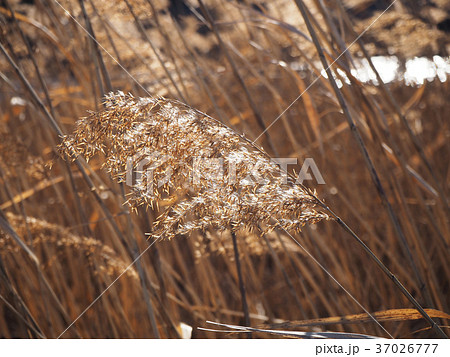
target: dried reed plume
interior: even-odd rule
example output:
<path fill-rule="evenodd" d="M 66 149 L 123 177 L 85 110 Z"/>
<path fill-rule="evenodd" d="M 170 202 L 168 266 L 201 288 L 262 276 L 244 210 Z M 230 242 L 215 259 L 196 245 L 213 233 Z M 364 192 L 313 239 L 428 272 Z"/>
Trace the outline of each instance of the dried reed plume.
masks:
<path fill-rule="evenodd" d="M 95 239 L 90 237 L 79 236 L 70 232 L 67 228 L 39 219 L 32 217 L 25 217 L 7 212 L 6 217 L 20 238 L 25 239 L 31 235 L 30 243 L 34 250 L 45 251 L 45 247 L 50 247 L 60 255 L 59 261 L 64 262 L 68 253 L 74 260 L 74 251 L 76 251 L 87 260 L 95 273 L 103 272 L 112 277 L 116 277 L 119 274 L 125 271 L 128 276 L 137 280 L 137 274 L 133 267 L 127 268 L 127 264 L 110 247 Z M 0 254 L 18 253 L 22 251 L 14 242 L 9 235 L 0 230 Z"/>
<path fill-rule="evenodd" d="M 62 147 L 68 153 L 83 155 L 87 160 L 100 150 L 107 157 L 104 165 L 119 182 L 126 182 L 132 186 L 131 198 L 128 202 L 134 208 L 140 205 L 152 205 L 165 198 L 176 199 L 176 203 L 160 216 L 155 226 L 154 236 L 172 237 L 179 234 L 187 234 L 196 229 L 203 230 L 210 226 L 220 229 L 234 228 L 261 229 L 264 233 L 278 226 L 288 230 L 298 230 L 305 224 L 329 218 L 326 214 L 316 209 L 320 203 L 313 192 L 298 184 L 263 152 L 247 140 L 216 120 L 180 102 L 161 98 L 138 98 L 120 92 L 107 96 L 104 103 L 105 109 L 78 121 L 74 135 L 65 137 Z M 134 177 L 130 177 L 130 171 L 134 171 Z"/>

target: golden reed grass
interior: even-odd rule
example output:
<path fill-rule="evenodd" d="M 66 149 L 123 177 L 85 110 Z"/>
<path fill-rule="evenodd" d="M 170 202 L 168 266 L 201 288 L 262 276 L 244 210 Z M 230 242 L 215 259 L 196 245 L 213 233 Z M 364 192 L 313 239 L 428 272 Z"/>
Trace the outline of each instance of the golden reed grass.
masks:
<path fill-rule="evenodd" d="M 136 174 L 129 203 L 134 208 L 143 205 L 152 205 L 162 199 L 183 197 L 160 215 L 152 235 L 156 237 L 170 237 L 212 227 L 220 229 L 235 228 L 258 229 L 267 232 L 278 226 L 289 231 L 300 230 L 304 224 L 330 218 L 318 208 L 319 202 L 314 192 L 296 183 L 294 178 L 288 175 L 261 150 L 226 126 L 203 113 L 180 102 L 163 98 L 139 98 L 119 92 L 109 94 L 104 101 L 104 109 L 78 121 L 74 135 L 65 136 L 61 149 L 70 155 L 82 155 L 88 160 L 99 151 L 105 154 L 104 166 L 120 183 L 130 179 L 130 170 L 134 170 Z"/>
<path fill-rule="evenodd" d="M 58 259 L 53 257 L 52 261 L 59 261 L 60 263 L 66 260 L 69 253 L 74 260 L 74 252 L 76 252 L 85 259 L 79 259 L 80 263 L 89 265 L 96 274 L 105 273 L 111 277 L 115 277 L 123 272 L 125 272 L 129 278 L 137 279 L 137 273 L 133 267 L 127 269 L 127 264 L 117 254 L 114 250 L 100 241 L 90 237 L 84 237 L 71 233 L 67 228 L 33 217 L 25 217 L 7 212 L 6 216 L 11 225 L 19 236 L 24 238 L 31 237 L 30 245 L 34 250 L 38 249 L 41 251 L 53 247 L 57 253 Z M 0 229 L 0 252 L 5 253 L 16 254 L 22 252 L 20 248 L 7 233 L 3 233 Z"/>
<path fill-rule="evenodd" d="M 208 2 L 212 23 L 190 15 L 173 17 L 166 1 L 155 0 L 109 4 L 96 0 L 85 3 L 86 17 L 77 2 L 61 2 L 75 18 L 71 19 L 53 0 L 28 4 L 7 0 L 0 8 L 0 22 L 4 24 L 0 49 L 12 59 L 0 55 L 1 78 L 0 141 L 0 197 L 3 210 L 57 224 L 79 237 L 92 237 L 114 251 L 121 262 L 128 264 L 136 243 L 142 252 L 148 246 L 142 236 L 151 229 L 159 207 L 196 197 L 198 187 L 159 190 L 162 200 L 153 200 L 149 191 L 147 201 L 154 209 L 139 209 L 139 215 L 125 215 L 121 191 L 104 170 L 98 170 L 99 155 L 84 176 L 53 156 L 59 130 L 42 122 L 47 107 L 64 133 L 71 132 L 73 121 L 98 104 L 100 98 L 110 87 L 144 96 L 143 87 L 153 94 L 181 99 L 254 139 L 262 132 L 243 89 L 248 91 L 266 124 L 274 120 L 304 89 L 309 88 L 268 132 L 277 152 L 286 157 L 315 157 L 329 185 L 318 187 L 320 195 L 382 259 L 425 307 L 447 311 L 449 226 L 445 207 L 447 187 L 446 137 L 448 102 L 443 99 L 449 82 L 432 81 L 419 88 L 410 87 L 398 79 L 386 86 L 358 82 L 351 74 L 351 62 L 388 53 L 398 57 L 402 68 L 406 60 L 415 56 L 445 56 L 445 33 L 432 26 L 423 26 L 425 19 L 392 8 L 380 18 L 380 11 L 369 11 L 363 21 L 347 10 L 349 1 L 328 2 L 305 0 L 329 63 L 357 38 L 372 23 L 364 38 L 365 46 L 355 44 L 331 67 L 344 86 L 340 90 L 357 121 L 364 139 L 413 251 L 413 258 L 406 255 L 394 227 L 376 194 L 362 156 L 355 153 L 355 145 L 331 88 L 328 79 L 321 75 L 316 46 L 305 36 L 308 31 L 294 1 L 240 3 L 218 0 Z M 251 324 L 340 316 L 338 320 L 361 311 L 304 251 L 278 229 L 266 236 L 258 232 L 209 230 L 154 246 L 137 262 L 138 279 L 123 276 L 63 337 L 179 337 L 172 325 L 184 322 L 194 327 L 194 337 L 224 337 L 197 329 L 208 321 L 242 324 L 242 310 L 231 235 L 237 236 Z M 16 244 L 8 238 L 8 247 L 0 251 L 0 265 L 9 275 L 0 277 L 0 337 L 39 337 L 30 326 L 35 320 L 46 337 L 57 337 L 115 278 L 96 269 L 106 263 L 88 250 L 78 244 L 54 246 L 64 235 L 52 236 L 34 246 L 26 228 L 31 224 L 22 219 L 23 231 L 5 215 L 43 265 L 38 268 L 25 251 L 20 254 L 9 251 Z M 293 235 L 371 312 L 406 306 L 404 296 L 392 290 L 392 281 L 363 255 L 359 245 L 348 242 L 348 233 L 332 224 L 320 224 Z M 423 321 L 382 323 L 395 338 L 434 337 Z M 387 336 L 376 323 L 335 324 L 333 330 Z M 411 125 L 435 171 L 430 172 L 405 130 Z M 118 66 L 102 49 L 97 53 L 82 27 L 91 22 L 93 36 L 122 66 Z M 448 326 L 448 319 L 432 315 L 425 309 L 438 324 Z M 416 278 L 411 262 L 418 266 L 425 284 Z M 153 304 L 157 329 L 145 312 L 152 313 Z M 123 73 L 123 67 L 139 81 L 139 85 Z M 191 209 L 182 222 L 196 219 Z M 444 195 L 428 188 L 443 185 Z M 18 298 L 22 299 L 32 314 L 24 312 Z M 420 37 L 428 41 L 403 41 L 412 37 Z M 40 288 L 45 277 L 51 288 Z M 412 176 L 403 161 L 420 176 Z M 352 84 L 340 76 L 343 70 Z M 249 153 L 260 150 L 248 145 Z M 135 171 L 147 169 L 138 163 Z M 54 162 L 52 171 L 44 163 Z M 268 147 L 268 137 L 260 142 Z M 205 28 L 214 23 L 213 32 Z M 320 323 L 318 329 L 330 328 Z M 393 31 L 405 37 L 392 36 Z M 82 180 L 92 178 L 93 184 Z"/>

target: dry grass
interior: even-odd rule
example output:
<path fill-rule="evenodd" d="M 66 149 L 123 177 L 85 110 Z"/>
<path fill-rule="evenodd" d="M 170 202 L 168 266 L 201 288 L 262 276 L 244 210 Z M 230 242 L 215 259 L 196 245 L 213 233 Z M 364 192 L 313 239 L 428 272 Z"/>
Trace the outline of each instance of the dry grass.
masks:
<path fill-rule="evenodd" d="M 304 331 L 331 331 L 389 336 L 372 319 L 364 320 L 362 307 L 379 318 L 382 326 L 394 337 L 436 337 L 428 323 L 410 310 L 384 311 L 414 307 L 336 220 L 321 221 L 330 206 L 398 278 L 437 323 L 447 327 L 449 308 L 449 228 L 448 105 L 448 82 L 434 81 L 416 89 L 397 82 L 384 86 L 361 83 L 351 76 L 352 61 L 366 55 L 357 43 L 330 68 L 338 77 L 345 72 L 352 82 L 337 89 L 322 76 L 286 111 L 282 112 L 320 75 L 319 50 L 330 64 L 354 38 L 362 23 L 356 23 L 336 4 L 331 12 L 327 1 L 306 0 L 309 31 L 294 1 L 281 1 L 278 5 L 215 0 L 202 5 L 190 1 L 197 16 L 176 15 L 165 1 L 121 1 L 108 7 L 102 1 L 60 2 L 78 20 L 78 24 L 53 0 L 27 5 L 8 0 L 0 8 L 1 35 L 0 90 L 0 330 L 3 337 L 77 337 L 179 337 L 179 323 L 204 328 L 206 320 L 255 326 L 279 323 Z M 193 171 L 193 157 L 222 158 L 227 165 L 236 157 L 247 163 L 261 160 L 261 174 L 270 183 L 260 192 L 250 185 L 241 191 L 221 181 L 205 181 L 209 167 L 202 167 L 201 186 L 184 186 Z M 149 176 L 141 175 L 141 186 L 128 187 L 124 182 L 128 156 L 135 168 L 145 147 L 169 157 L 158 173 L 163 178 L 169 167 L 175 172 L 174 181 L 148 192 Z M 309 188 L 281 181 L 282 175 L 260 146 L 272 157 L 314 158 L 327 185 L 306 182 Z M 152 243 L 145 233 L 164 234 L 175 239 L 159 240 L 66 331 L 67 327 Z M 367 38 L 371 55 L 378 46 L 383 54 L 390 45 L 381 29 Z M 57 150 L 62 140 L 80 155 L 73 164 Z M 402 16 L 409 25 L 419 20 L 412 14 L 402 15 L 392 8 L 384 21 Z M 318 265 L 317 261 L 361 304 L 357 305 Z M 228 335 L 194 329 L 194 337 L 224 337 Z M 357 128 L 361 142 L 349 128 L 349 116 Z M 146 156 L 146 165 L 155 164 L 162 157 Z M 239 182 L 248 175 L 247 166 L 241 164 Z M 79 25 L 88 29 L 102 46 L 92 41 Z M 134 96 L 118 94 L 105 98 L 106 93 L 120 91 Z M 340 323 L 336 316 L 348 316 L 349 323 Z M 137 210 L 130 213 L 127 201 Z"/>

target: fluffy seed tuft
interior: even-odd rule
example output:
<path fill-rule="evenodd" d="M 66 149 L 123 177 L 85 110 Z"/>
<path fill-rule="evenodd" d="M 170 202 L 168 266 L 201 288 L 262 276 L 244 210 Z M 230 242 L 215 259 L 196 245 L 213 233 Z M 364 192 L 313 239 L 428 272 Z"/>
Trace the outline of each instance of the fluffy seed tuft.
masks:
<path fill-rule="evenodd" d="M 163 199 L 175 202 L 160 215 L 152 235 L 158 237 L 171 237 L 213 227 L 219 229 L 256 229 L 267 232 L 278 226 L 290 231 L 299 230 L 303 225 L 330 218 L 320 208 L 320 203 L 313 192 L 295 183 L 295 179 L 289 176 L 261 150 L 220 122 L 180 102 L 163 98 L 136 98 L 130 94 L 119 93 L 107 95 L 104 103 L 105 109 L 79 120 L 74 135 L 65 137 L 61 148 L 72 156 L 81 155 L 88 159 L 100 151 L 104 153 L 106 158 L 104 165 L 114 178 L 131 186 L 132 191 L 128 202 L 133 209 L 141 205 L 155 205 Z"/>

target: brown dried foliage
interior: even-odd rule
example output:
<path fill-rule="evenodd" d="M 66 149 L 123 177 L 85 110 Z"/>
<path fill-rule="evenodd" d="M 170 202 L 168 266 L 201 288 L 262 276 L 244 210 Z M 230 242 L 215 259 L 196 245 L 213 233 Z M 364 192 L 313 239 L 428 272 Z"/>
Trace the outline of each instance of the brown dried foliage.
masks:
<path fill-rule="evenodd" d="M 191 131 L 197 133 L 198 149 L 205 157 L 228 160 L 233 151 L 252 162 L 260 156 L 277 193 L 296 191 L 302 198 L 292 206 L 293 196 L 255 195 L 259 201 L 274 211 L 282 196 L 284 218 L 292 221 L 305 207 L 320 211 L 317 206 L 311 207 L 310 192 L 277 183 L 280 174 L 274 174 L 264 153 L 233 133 L 222 143 L 224 126 L 179 102 L 145 97 L 151 93 L 181 100 L 254 140 L 262 131 L 257 111 L 266 126 L 282 115 L 259 142 L 275 156 L 268 144 L 269 137 L 280 157 L 314 158 L 327 184 L 316 187 L 320 195 L 392 271 L 423 306 L 448 312 L 449 269 L 448 176 L 448 83 L 437 80 L 415 89 L 398 80 L 388 85 L 390 92 L 372 83 L 361 83 L 351 77 L 352 64 L 364 56 L 356 42 L 343 56 L 339 55 L 384 9 L 377 0 L 353 0 L 333 1 L 305 0 L 329 63 L 341 56 L 330 68 L 338 78 L 345 71 L 352 84 L 342 77 L 340 90 L 355 120 L 406 238 L 402 242 L 384 207 L 327 79 L 320 75 L 319 56 L 294 1 L 205 1 L 216 30 L 191 13 L 173 17 L 165 0 L 129 1 L 137 18 L 123 1 L 84 1 L 87 15 L 100 46 L 98 52 L 85 30 L 87 23 L 78 1 L 59 2 L 74 16 L 74 20 L 53 1 L 26 2 L 7 0 L 0 7 L 1 43 L 31 86 L 25 86 L 6 56 L 0 54 L 0 207 L 24 244 L 21 248 L 3 233 L 0 266 L 7 274 L 0 278 L 0 337 L 38 337 L 30 327 L 34 319 L 45 337 L 58 337 L 117 276 L 122 267 L 133 261 L 131 252 L 143 253 L 149 245 L 144 232 L 160 235 L 165 224 L 169 235 L 189 232 L 189 238 L 155 243 L 62 337 L 179 337 L 175 327 L 184 322 L 193 327 L 195 337 L 229 337 L 195 329 L 209 320 L 242 325 L 243 314 L 231 230 L 218 230 L 256 212 L 245 224 L 249 229 L 268 215 L 249 203 L 250 187 L 233 187 L 204 178 L 212 173 L 214 165 L 204 165 L 198 186 L 189 185 L 197 152 L 192 152 L 188 167 L 171 158 L 179 173 L 168 184 L 153 191 L 141 190 L 134 180 L 129 202 L 140 214 L 128 214 L 118 181 L 125 179 L 126 160 L 115 163 L 113 159 L 133 147 L 126 134 L 120 136 L 124 148 L 113 146 L 121 110 L 126 113 L 122 129 L 140 138 L 149 149 L 172 154 L 178 151 L 174 143 L 194 145 L 193 137 L 148 124 L 142 108 L 177 130 L 182 125 L 168 121 L 164 113 L 174 113 L 175 119 L 192 112 Z M 334 222 L 320 222 L 291 234 L 303 247 L 278 229 L 263 236 L 260 230 L 236 232 L 251 325 L 285 321 L 344 317 L 363 312 L 305 252 L 310 252 L 369 312 L 412 307 L 391 283 Z M 418 56 L 448 55 L 448 36 L 434 23 L 425 22 L 428 11 L 435 13 L 436 8 L 411 6 L 414 2 L 400 0 L 363 35 L 369 55 Z M 44 109 L 48 109 L 63 133 L 73 133 L 75 121 L 89 110 L 97 111 L 82 122 L 87 131 L 71 138 L 87 158 L 100 149 L 106 152 L 77 167 L 59 159 L 54 151 L 60 140 Z M 383 326 L 395 337 L 434 337 L 421 319 L 410 322 L 384 321 Z M 355 323 L 327 327 L 339 331 L 388 336 L 376 323 Z M 100 108 L 104 93 L 120 89 L 137 97 L 123 97 L 129 108 Z M 228 202 L 217 199 L 237 193 L 247 209 L 230 215 Z M 151 183 L 137 156 L 132 164 L 144 187 Z M 222 217 L 219 225 L 202 233 L 203 217 Z M 403 112 L 419 141 L 414 143 L 397 111 Z M 197 203 L 197 208 L 177 219 L 184 202 Z M 16 28 L 18 23 L 31 46 L 30 54 Z M 39 258 L 39 266 L 27 255 L 26 246 Z M 134 125 L 153 130 L 153 134 L 132 130 Z M 263 233 L 278 222 L 260 223 Z M 17 23 L 11 17 L 7 4 L 15 11 Z M 419 154 L 418 147 L 424 151 L 430 167 Z M 441 313 L 436 322 L 449 325 Z M 48 87 L 49 100 L 37 74 Z M 30 87 L 44 104 L 38 106 Z M 54 159 L 53 169 L 41 164 Z M 169 147 L 147 139 L 157 137 Z M 90 136 L 89 144 L 81 140 L 86 133 Z M 31 313 L 26 315 L 18 296 Z M 432 1 L 444 8 L 446 0 Z M 105 160 L 110 173 L 100 169 Z M 163 160 L 150 154 L 145 159 Z M 164 160 L 160 173 L 169 167 Z M 405 245 L 409 245 L 412 255 L 406 254 Z M 121 63 L 121 68 L 103 49 Z M 315 329 L 328 329 L 321 323 Z M 207 150 L 221 148 L 215 154 Z"/>
<path fill-rule="evenodd" d="M 99 241 L 90 237 L 82 237 L 72 233 L 66 228 L 32 217 L 25 218 L 8 212 L 7 218 L 18 235 L 26 240 L 31 237 L 29 244 L 33 250 L 44 251 L 52 246 L 56 251 L 56 255 L 53 260 L 63 262 L 68 258 L 64 257 L 75 252 L 81 256 L 85 257 L 84 264 L 88 264 L 91 267 L 93 275 L 101 273 L 105 273 L 112 277 L 115 277 L 125 271 L 127 264 L 119 258 L 113 250 Z M 11 253 L 9 254 L 19 253 L 21 250 L 14 242 L 10 236 L 0 231 L 0 250 L 1 254 Z M 138 275 L 133 267 L 126 271 L 127 275 L 136 279 Z M 50 268 L 52 261 L 50 261 L 46 269 Z"/>

